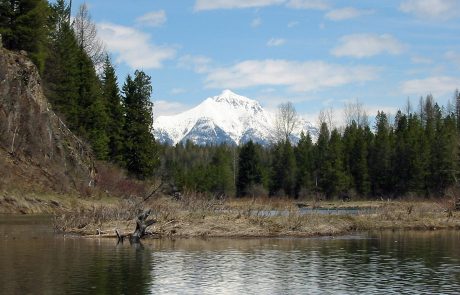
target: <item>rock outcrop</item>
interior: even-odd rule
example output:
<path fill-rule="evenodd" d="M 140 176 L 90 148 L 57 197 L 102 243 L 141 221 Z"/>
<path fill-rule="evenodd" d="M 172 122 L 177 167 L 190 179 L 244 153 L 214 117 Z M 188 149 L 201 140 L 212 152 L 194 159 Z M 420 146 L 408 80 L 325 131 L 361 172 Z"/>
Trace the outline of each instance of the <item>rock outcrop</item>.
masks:
<path fill-rule="evenodd" d="M 63 122 L 51 109 L 42 89 L 40 76 L 35 66 L 27 57 L 24 52 L 20 53 L 12 52 L 0 47 L 0 190 L 11 189 L 36 189 L 63 192 L 75 191 L 92 185 L 95 172 L 93 158 L 89 147 L 72 133 Z"/>

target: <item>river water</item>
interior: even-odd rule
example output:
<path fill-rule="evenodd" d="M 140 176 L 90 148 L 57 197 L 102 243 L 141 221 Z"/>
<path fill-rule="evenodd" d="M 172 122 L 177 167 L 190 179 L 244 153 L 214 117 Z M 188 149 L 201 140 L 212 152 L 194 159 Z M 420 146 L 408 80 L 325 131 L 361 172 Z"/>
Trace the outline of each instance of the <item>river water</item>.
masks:
<path fill-rule="evenodd" d="M 50 218 L 25 216 L 0 216 L 0 294 L 460 294 L 460 231 L 400 232 L 363 233 L 340 237 L 301 239 L 297 238 L 269 239 L 206 239 L 150 240 L 138 246 L 132 246 L 127 243 L 118 246 L 113 239 L 88 239 L 54 234 L 50 224 Z"/>

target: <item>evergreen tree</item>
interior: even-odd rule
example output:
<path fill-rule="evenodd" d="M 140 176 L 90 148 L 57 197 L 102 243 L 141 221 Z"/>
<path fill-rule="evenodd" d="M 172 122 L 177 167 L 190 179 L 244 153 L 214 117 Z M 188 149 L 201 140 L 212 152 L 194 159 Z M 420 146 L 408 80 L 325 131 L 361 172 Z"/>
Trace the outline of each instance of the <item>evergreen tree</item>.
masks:
<path fill-rule="evenodd" d="M 123 94 L 123 103 L 125 107 L 124 142 L 125 147 L 124 152 L 124 160 L 126 163 L 126 167 L 130 173 L 141 179 L 144 179 L 153 176 L 155 167 L 159 164 L 156 144 L 152 133 L 153 129 L 153 119 L 152 112 L 153 104 L 150 100 L 152 91 L 151 78 L 142 71 L 135 71 L 134 80 L 129 74 L 122 88 Z"/>
<path fill-rule="evenodd" d="M 390 134 L 391 132 L 387 116 L 384 112 L 379 111 L 376 117 L 375 136 L 374 144 L 372 145 L 369 166 L 372 188 L 372 194 L 375 196 L 389 194 L 392 189 L 391 184 L 391 143 Z"/>
<path fill-rule="evenodd" d="M 274 154 L 274 157 L 272 165 L 272 169 L 271 194 L 280 195 L 285 194 L 289 196 L 296 196 L 296 162 L 293 148 L 289 140 L 282 140 L 276 144 L 273 150 Z"/>
<path fill-rule="evenodd" d="M 326 159 L 324 165 L 324 177 L 322 181 L 322 188 L 328 198 L 332 197 L 337 196 L 342 193 L 346 190 L 347 184 L 346 175 L 344 170 L 343 155 L 343 149 L 342 142 L 340 134 L 336 128 L 331 132 L 330 139 L 328 145 L 328 150 L 326 155 Z"/>
<path fill-rule="evenodd" d="M 313 159 L 313 145 L 311 137 L 309 133 L 305 136 L 304 132 L 301 132 L 299 143 L 295 149 L 295 153 L 297 170 L 296 185 L 297 195 L 302 192 L 303 193 L 311 192 L 314 188 L 314 179 L 313 174 L 314 170 Z"/>
<path fill-rule="evenodd" d="M 49 7 L 47 1 L 43 0 L 0 0 L 0 32 L 4 46 L 9 49 L 16 50 L 25 50 L 37 66 L 41 73 L 44 69 L 47 47 L 48 27 Z"/>
<path fill-rule="evenodd" d="M 327 123 L 323 122 L 320 127 L 318 138 L 315 148 L 315 154 L 314 152 L 315 159 L 314 163 L 315 167 L 315 189 L 321 189 L 322 192 L 326 193 L 326 188 L 328 184 L 328 179 L 327 181 L 328 173 L 328 169 L 326 165 L 327 161 L 328 153 L 328 149 L 330 137 L 330 134 Z"/>
<path fill-rule="evenodd" d="M 102 78 L 102 94 L 105 101 L 106 100 L 108 117 L 107 132 L 109 139 L 108 147 L 109 149 L 108 154 L 109 160 L 123 166 L 123 136 L 124 114 L 123 105 L 122 105 L 115 71 L 108 56 L 106 58 L 103 69 Z"/>
<path fill-rule="evenodd" d="M 458 165 L 458 149 L 459 139 L 456 130 L 455 118 L 448 116 L 442 120 L 439 117 L 436 121 L 436 127 L 435 140 L 433 141 L 431 159 L 431 173 L 430 178 L 431 182 L 430 185 L 432 192 L 436 192 L 440 195 L 443 195 L 444 190 L 455 183 L 455 177 L 457 173 Z"/>
<path fill-rule="evenodd" d="M 394 153 L 392 174 L 393 176 L 393 191 L 396 195 L 400 195 L 404 194 L 407 190 L 407 184 L 410 178 L 408 149 L 407 136 L 408 131 L 407 130 L 407 116 L 398 111 L 395 120 L 395 134 Z"/>
<path fill-rule="evenodd" d="M 249 194 L 249 193 L 253 186 L 262 184 L 262 176 L 261 167 L 259 156 L 257 152 L 255 144 L 251 141 L 250 141 L 243 145 L 239 154 L 238 168 L 237 189 L 237 196 L 241 197 Z"/>
<path fill-rule="evenodd" d="M 46 61 L 46 66 L 44 75 L 45 91 L 47 97 L 51 103 L 55 112 L 61 116 L 71 130 L 77 130 L 79 126 L 79 120 L 80 112 L 78 100 L 79 100 L 79 74 L 78 63 L 80 51 L 73 31 L 69 23 L 70 11 L 64 0 L 58 0 L 52 7 L 51 19 L 53 28 L 50 39 L 50 54 Z"/>
<path fill-rule="evenodd" d="M 427 167 L 427 161 L 426 161 L 429 151 L 428 147 L 425 143 L 424 132 L 421 120 L 419 118 L 416 114 L 409 114 L 407 126 L 407 132 L 405 135 L 406 146 L 405 144 L 406 149 L 405 153 L 408 158 L 406 159 L 408 167 L 408 177 L 405 190 L 416 193 L 423 193 L 425 189 L 425 182 Z"/>
<path fill-rule="evenodd" d="M 228 146 L 224 145 L 221 145 L 217 147 L 216 146 L 214 154 L 212 158 L 209 166 L 211 178 L 211 185 L 210 189 L 213 193 L 218 194 L 233 195 L 235 191 L 235 187 L 233 179 L 233 163 L 232 154 Z"/>

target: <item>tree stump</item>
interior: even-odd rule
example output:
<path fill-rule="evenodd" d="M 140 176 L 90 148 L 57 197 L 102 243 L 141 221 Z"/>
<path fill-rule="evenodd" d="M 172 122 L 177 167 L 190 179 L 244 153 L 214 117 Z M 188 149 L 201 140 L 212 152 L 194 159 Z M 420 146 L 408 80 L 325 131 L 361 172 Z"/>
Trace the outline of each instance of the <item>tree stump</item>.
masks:
<path fill-rule="evenodd" d="M 141 238 L 145 236 L 147 228 L 157 222 L 153 219 L 147 220 L 150 214 L 151 214 L 151 209 L 144 211 L 142 214 L 138 215 L 136 222 L 136 228 L 134 232 L 129 234 L 121 234 L 117 229 L 115 230 L 118 240 L 118 242 L 123 242 L 125 238 L 129 239 L 130 243 L 139 243 Z"/>

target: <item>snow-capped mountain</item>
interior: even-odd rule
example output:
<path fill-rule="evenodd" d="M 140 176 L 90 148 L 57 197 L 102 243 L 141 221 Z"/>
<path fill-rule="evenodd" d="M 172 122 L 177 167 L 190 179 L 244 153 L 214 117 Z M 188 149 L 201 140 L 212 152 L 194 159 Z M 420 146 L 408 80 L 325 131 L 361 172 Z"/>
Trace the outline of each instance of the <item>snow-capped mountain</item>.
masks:
<path fill-rule="evenodd" d="M 171 144 L 172 145 L 189 140 L 199 145 L 229 143 L 230 144 L 241 144 L 246 142 L 252 140 L 263 145 L 267 145 L 274 140 L 273 136 L 274 132 L 275 118 L 275 114 L 264 110 L 258 102 L 243 96 L 238 95 L 229 90 L 224 90 L 220 95 L 208 98 L 197 106 L 180 114 L 169 116 L 161 116 L 156 119 L 154 123 L 154 135 L 156 139 L 163 143 Z M 316 138 L 317 130 L 311 123 L 301 120 L 293 134 L 293 140 L 296 141 L 299 137 L 302 130 L 305 132 L 309 131 L 312 136 Z"/>

